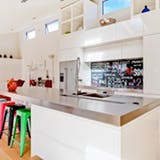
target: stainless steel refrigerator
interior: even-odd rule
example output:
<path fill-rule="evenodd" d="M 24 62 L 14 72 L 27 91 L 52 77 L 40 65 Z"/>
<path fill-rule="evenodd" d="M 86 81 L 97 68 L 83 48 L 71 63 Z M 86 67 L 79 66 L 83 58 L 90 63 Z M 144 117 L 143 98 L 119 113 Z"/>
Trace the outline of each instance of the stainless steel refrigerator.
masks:
<path fill-rule="evenodd" d="M 78 82 L 79 76 L 80 62 L 80 58 L 75 59 L 77 60 L 67 61 L 60 62 L 60 90 L 64 90 L 64 91 L 72 93 L 77 93 L 78 89 Z"/>

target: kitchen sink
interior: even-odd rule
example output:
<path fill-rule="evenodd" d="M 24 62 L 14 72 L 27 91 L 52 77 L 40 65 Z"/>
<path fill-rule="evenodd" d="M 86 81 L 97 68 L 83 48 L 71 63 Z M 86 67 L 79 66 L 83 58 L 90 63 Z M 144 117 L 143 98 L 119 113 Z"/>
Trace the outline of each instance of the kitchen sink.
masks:
<path fill-rule="evenodd" d="M 78 92 L 77 94 L 75 93 L 71 94 L 74 95 L 86 95 L 88 93 L 86 92 Z"/>
<path fill-rule="evenodd" d="M 94 97 L 98 98 L 102 98 L 109 97 L 109 95 L 105 94 L 91 93 L 87 93 L 89 94 L 85 94 L 82 96 Z"/>
<path fill-rule="evenodd" d="M 73 93 L 70 95 L 66 94 L 62 94 L 62 96 L 83 96 L 88 97 L 101 98 L 110 97 L 110 95 L 104 94 L 92 93 L 82 92 L 78 92 L 78 93 L 79 94 Z"/>
<path fill-rule="evenodd" d="M 92 93 L 80 92 L 82 93 L 78 93 L 78 96 L 76 93 L 70 94 L 61 94 L 61 96 L 74 97 L 76 97 L 86 99 L 90 99 L 95 100 L 96 98 L 96 100 L 110 103 L 123 104 L 127 103 L 126 102 L 122 102 L 113 100 L 102 99 L 104 98 L 113 96 L 112 95 L 102 94 L 95 93 Z"/>
<path fill-rule="evenodd" d="M 71 95 L 77 95 L 90 97 L 101 98 L 109 97 L 109 95 L 105 94 L 92 93 L 82 92 L 78 92 L 78 94 L 74 93 Z"/>

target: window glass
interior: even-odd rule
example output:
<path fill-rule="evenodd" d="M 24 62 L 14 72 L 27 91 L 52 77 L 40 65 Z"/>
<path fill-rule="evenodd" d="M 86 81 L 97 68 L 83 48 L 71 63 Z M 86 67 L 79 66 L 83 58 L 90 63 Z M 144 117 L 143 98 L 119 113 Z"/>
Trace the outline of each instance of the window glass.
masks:
<path fill-rule="evenodd" d="M 125 8 L 130 7 L 131 3 L 131 0 L 102 0 L 102 13 L 103 15 L 108 13 L 113 12 L 117 10 L 119 10 Z"/>
<path fill-rule="evenodd" d="M 27 31 L 26 34 L 26 38 L 27 40 L 34 39 L 36 35 L 36 31 L 34 30 L 29 30 L 31 31 Z"/>
<path fill-rule="evenodd" d="M 49 23 L 45 24 L 45 29 L 46 33 L 53 32 L 53 31 L 57 31 L 59 28 L 59 22 L 60 21 L 57 20 L 53 21 Z"/>

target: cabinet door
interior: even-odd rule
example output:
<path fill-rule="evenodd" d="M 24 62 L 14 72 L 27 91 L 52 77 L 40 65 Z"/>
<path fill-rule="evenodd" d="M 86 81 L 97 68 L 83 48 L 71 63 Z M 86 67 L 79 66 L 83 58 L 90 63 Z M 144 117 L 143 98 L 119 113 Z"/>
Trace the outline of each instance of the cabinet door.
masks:
<path fill-rule="evenodd" d="M 156 94 L 160 94 L 160 34 L 156 34 L 158 35 L 152 35 L 144 37 L 144 91 L 145 93 Z"/>
<path fill-rule="evenodd" d="M 142 39 L 135 39 L 137 40 L 124 41 L 122 44 L 122 59 L 138 58 L 143 57 L 142 51 L 143 53 L 142 48 L 143 44 L 142 43 Z"/>

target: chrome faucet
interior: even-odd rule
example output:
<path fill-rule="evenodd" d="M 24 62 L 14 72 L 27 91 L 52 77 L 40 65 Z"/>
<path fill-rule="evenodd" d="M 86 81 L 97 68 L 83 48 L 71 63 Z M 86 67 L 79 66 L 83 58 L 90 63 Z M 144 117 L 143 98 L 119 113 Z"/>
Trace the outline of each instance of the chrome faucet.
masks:
<path fill-rule="evenodd" d="M 77 57 L 76 64 L 76 76 L 75 81 L 76 87 L 75 85 L 76 91 L 76 95 L 78 95 L 79 91 L 79 75 L 81 62 L 80 61 L 80 57 Z"/>

